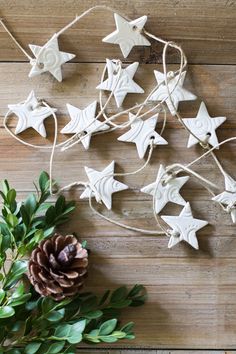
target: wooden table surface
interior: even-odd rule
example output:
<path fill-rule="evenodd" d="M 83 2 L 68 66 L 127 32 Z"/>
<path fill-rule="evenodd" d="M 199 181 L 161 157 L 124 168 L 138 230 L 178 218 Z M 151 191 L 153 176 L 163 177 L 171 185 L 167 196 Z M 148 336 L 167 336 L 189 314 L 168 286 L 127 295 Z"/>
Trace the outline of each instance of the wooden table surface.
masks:
<path fill-rule="evenodd" d="M 222 211 L 219 206 L 210 200 L 210 196 L 193 178 L 184 186 L 182 196 L 191 202 L 194 216 L 210 223 L 198 233 L 200 248 L 198 252 L 183 244 L 168 250 L 166 237 L 156 237 L 132 232 L 114 226 L 93 215 L 86 201 L 79 200 L 82 188 L 65 195 L 77 199 L 77 209 L 70 222 L 64 228 L 65 232 L 77 232 L 82 239 L 86 239 L 92 252 L 89 287 L 97 291 L 123 284 L 131 285 L 141 283 L 146 286 L 149 296 L 147 304 L 142 308 L 125 311 L 124 320 L 136 321 L 136 340 L 132 342 L 119 342 L 115 354 L 126 348 L 133 349 L 121 352 L 127 354 L 140 353 L 148 349 L 154 354 L 231 353 L 236 346 L 236 228 L 231 222 L 230 216 Z M 106 4 L 134 19 L 143 15 L 148 15 L 147 30 L 162 38 L 179 42 L 187 55 L 189 63 L 185 87 L 198 96 L 198 100 L 180 104 L 180 111 L 183 117 L 195 117 L 201 100 L 206 103 L 211 116 L 227 116 L 227 120 L 217 132 L 220 141 L 236 134 L 236 2 L 232 0 L 181 0 L 131 0 L 127 1 L 25 0 L 0 0 L 0 15 L 24 47 L 31 43 L 42 45 L 57 31 L 85 9 L 96 4 Z M 2 119 L 7 109 L 7 104 L 21 102 L 33 88 L 37 95 L 58 109 L 58 119 L 60 128 L 69 121 L 65 106 L 67 102 L 83 108 L 98 97 L 96 86 L 99 82 L 106 58 L 122 58 L 118 47 L 103 43 L 101 39 L 115 29 L 112 14 L 104 10 L 96 10 L 59 38 L 60 49 L 77 54 L 75 60 L 63 66 L 64 82 L 58 83 L 48 73 L 29 80 L 28 75 L 30 66 L 26 59 L 0 26 L 0 112 Z M 188 135 L 173 118 L 169 117 L 164 137 L 170 144 L 155 149 L 150 165 L 138 175 L 118 179 L 129 185 L 131 189 L 114 195 L 112 212 L 99 208 L 104 214 L 129 225 L 144 228 L 156 227 L 152 212 L 152 201 L 150 196 L 140 193 L 139 189 L 155 180 L 159 163 L 169 164 L 176 162 L 188 163 L 202 152 L 197 146 L 186 150 Z M 116 160 L 116 172 L 127 172 L 137 169 L 143 162 L 138 159 L 135 146 L 117 141 L 118 132 L 92 138 L 91 149 L 86 152 L 80 144 L 65 153 L 57 153 L 55 160 L 54 177 L 63 185 L 76 180 L 86 180 L 84 165 L 101 170 L 112 161 Z M 48 170 L 49 152 L 32 149 L 19 144 L 5 132 L 1 120 L 0 131 L 0 178 L 8 178 L 22 198 L 33 189 L 32 181 L 36 179 L 42 169 Z M 132 50 L 129 61 L 138 60 L 141 64 L 135 80 L 148 92 L 155 84 L 153 69 L 161 70 L 161 45 L 154 43 L 151 48 L 142 47 Z M 236 144 L 232 143 L 221 148 L 217 155 L 230 175 L 236 179 Z M 194 167 L 197 172 L 219 184 L 219 193 L 224 189 L 223 179 L 210 157 Z M 30 129 L 20 136 L 29 142 L 41 144 L 50 143 L 53 138 L 53 121 L 47 118 L 46 127 L 49 132 L 46 142 Z M 178 59 L 174 51 L 169 51 L 167 59 L 171 69 L 176 67 Z M 128 95 L 124 107 L 128 107 L 141 99 L 138 95 Z M 179 214 L 181 206 L 166 207 L 163 213 Z M 113 101 L 109 108 L 110 114 L 116 110 Z M 101 353 L 106 354 L 110 351 L 101 346 Z"/>

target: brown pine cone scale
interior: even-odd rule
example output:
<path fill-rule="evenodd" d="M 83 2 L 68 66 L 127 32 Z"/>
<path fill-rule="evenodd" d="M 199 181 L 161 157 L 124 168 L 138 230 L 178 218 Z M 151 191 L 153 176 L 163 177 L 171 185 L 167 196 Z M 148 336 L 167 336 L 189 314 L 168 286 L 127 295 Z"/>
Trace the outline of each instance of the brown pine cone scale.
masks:
<path fill-rule="evenodd" d="M 51 296 L 54 300 L 59 301 L 67 297 L 70 297 L 75 295 L 83 285 L 87 273 L 88 261 L 88 256 L 87 252 L 77 240 L 75 236 L 71 235 L 63 236 L 56 233 L 54 236 L 41 242 L 38 246 L 32 253 L 29 262 L 29 278 L 36 291 L 43 296 Z"/>

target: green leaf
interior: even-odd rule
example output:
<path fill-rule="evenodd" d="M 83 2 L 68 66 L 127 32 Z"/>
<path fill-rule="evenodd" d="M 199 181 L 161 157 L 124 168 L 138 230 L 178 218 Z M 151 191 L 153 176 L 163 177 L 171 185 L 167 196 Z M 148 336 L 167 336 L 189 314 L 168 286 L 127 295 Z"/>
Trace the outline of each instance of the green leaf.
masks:
<path fill-rule="evenodd" d="M 81 320 L 72 325 L 66 324 L 58 326 L 55 331 L 54 337 L 60 340 L 67 340 L 69 343 L 74 344 L 79 343 L 82 339 L 82 333 L 84 330 L 86 324 L 86 320 Z"/>
<path fill-rule="evenodd" d="M 99 331 L 99 335 L 107 335 L 114 331 L 114 330 L 116 327 L 117 323 L 117 319 L 113 319 L 109 320 L 105 322 L 100 326 Z"/>
<path fill-rule="evenodd" d="M 6 294 L 4 290 L 2 289 L 0 289 L 0 305 L 5 297 L 5 293 Z"/>
<path fill-rule="evenodd" d="M 14 189 L 10 189 L 7 194 L 6 197 L 6 199 L 12 212 L 14 212 L 16 208 L 17 205 L 15 200 L 16 196 L 16 190 Z"/>
<path fill-rule="evenodd" d="M 45 316 L 46 319 L 51 322 L 55 322 L 59 321 L 63 318 L 65 313 L 65 309 L 60 309 L 62 310 L 54 311 L 49 312 L 47 316 Z"/>
<path fill-rule="evenodd" d="M 51 227 L 45 230 L 44 232 L 44 236 L 45 238 L 51 235 L 52 235 L 53 231 L 54 233 L 55 227 L 54 225 L 53 227 Z"/>
<path fill-rule="evenodd" d="M 68 338 L 68 337 L 70 333 L 71 327 L 71 325 L 67 324 L 62 324 L 64 325 L 59 325 L 56 329 L 54 335 L 55 337 L 60 338 L 64 338 L 62 339 Z"/>
<path fill-rule="evenodd" d="M 100 306 L 104 304 L 107 300 L 110 294 L 110 290 L 107 290 L 102 297 L 99 303 Z"/>
<path fill-rule="evenodd" d="M 111 298 L 111 303 L 115 303 L 120 301 L 125 300 L 128 294 L 127 288 L 124 286 L 122 287 L 121 287 L 117 289 L 112 293 Z"/>
<path fill-rule="evenodd" d="M 15 289 L 13 294 L 12 294 L 11 298 L 17 298 L 23 295 L 24 293 L 24 285 L 23 283 L 21 284 Z"/>
<path fill-rule="evenodd" d="M 13 214 L 10 213 L 8 214 L 6 219 L 8 224 L 13 228 L 18 224 L 18 218 Z"/>
<path fill-rule="evenodd" d="M 11 300 L 7 303 L 12 306 L 14 306 L 12 307 L 18 306 L 27 302 L 31 297 L 31 293 L 27 293 L 29 294 L 25 294 L 16 298 L 17 299 L 9 299 Z"/>
<path fill-rule="evenodd" d="M 127 339 L 131 340 L 135 339 L 135 335 L 133 334 L 127 334 L 125 337 L 125 339 Z"/>
<path fill-rule="evenodd" d="M 95 319 L 100 318 L 103 314 L 104 313 L 100 310 L 93 310 L 95 311 L 91 311 L 87 313 L 83 314 L 84 317 L 88 319 Z"/>
<path fill-rule="evenodd" d="M 118 338 L 111 336 L 100 336 L 99 339 L 104 342 L 109 343 L 113 343 L 117 341 L 118 339 Z"/>
<path fill-rule="evenodd" d="M 33 215 L 37 207 L 37 203 L 36 198 L 34 194 L 30 194 L 27 198 L 23 205 L 24 205 L 26 211 L 30 218 Z"/>
<path fill-rule="evenodd" d="M 54 301 L 49 297 L 44 297 L 42 301 L 41 307 L 42 305 L 42 311 L 44 315 L 49 313 L 56 305 Z"/>
<path fill-rule="evenodd" d="M 6 196 L 7 194 L 10 189 L 7 179 L 6 181 L 5 179 L 2 183 L 3 192 Z"/>
<path fill-rule="evenodd" d="M 39 342 L 34 342 L 27 344 L 24 350 L 25 352 L 25 354 L 33 354 L 37 352 L 41 345 L 41 343 Z"/>
<path fill-rule="evenodd" d="M 136 296 L 145 290 L 144 286 L 142 285 L 136 284 L 130 291 L 128 295 L 130 297 L 132 297 Z"/>
<path fill-rule="evenodd" d="M 13 307 L 9 306 L 1 306 L 0 309 L 0 318 L 5 318 L 12 317 L 15 313 L 15 311 Z"/>
<path fill-rule="evenodd" d="M 61 195 L 61 197 L 60 195 L 55 204 L 55 206 L 56 214 L 59 215 L 63 212 L 64 209 L 66 204 L 65 199 L 65 197 Z"/>
<path fill-rule="evenodd" d="M 45 215 L 46 219 L 46 223 L 49 225 L 52 225 L 50 224 L 54 223 L 54 221 L 56 217 L 55 207 L 52 204 L 47 210 Z"/>
<path fill-rule="evenodd" d="M 82 333 L 84 331 L 86 324 L 86 320 L 81 320 L 79 321 L 72 325 L 72 326 L 71 330 L 70 335 L 72 335 L 76 333 Z"/>
<path fill-rule="evenodd" d="M 110 303 L 110 306 L 115 309 L 120 309 L 130 306 L 132 304 L 132 300 L 127 299 L 116 303 Z"/>
<path fill-rule="evenodd" d="M 117 337 L 115 338 L 121 339 L 126 337 L 126 333 L 121 331 L 114 331 L 112 334 L 112 336 Z"/>
<path fill-rule="evenodd" d="M 24 205 L 21 205 L 20 210 L 20 214 L 22 218 L 24 224 L 27 226 L 30 224 L 30 218 L 29 214 L 28 214 L 26 209 Z"/>
<path fill-rule="evenodd" d="M 81 342 L 82 340 L 82 334 L 80 333 L 76 333 L 78 334 L 74 334 L 74 335 L 67 338 L 67 341 L 72 344 L 77 344 Z"/>
<path fill-rule="evenodd" d="M 39 186 L 42 193 L 46 191 L 47 191 L 49 184 L 49 175 L 44 171 L 42 172 L 41 173 L 39 179 Z"/>
<path fill-rule="evenodd" d="M 65 345 L 65 341 L 60 341 L 62 342 L 56 342 L 50 345 L 48 349 L 45 353 L 46 354 L 54 354 L 58 353 L 63 349 Z"/>
<path fill-rule="evenodd" d="M 130 333 L 133 329 L 134 325 L 134 322 L 130 322 L 128 323 L 121 328 L 121 331 L 126 333 Z"/>
<path fill-rule="evenodd" d="M 6 224 L 2 223 L 0 223 L 1 237 L 1 252 L 4 252 L 10 248 L 11 244 L 11 242 L 12 238 L 8 228 Z"/>
<path fill-rule="evenodd" d="M 27 261 L 19 260 L 18 260 L 13 263 L 11 268 L 7 276 L 6 281 L 4 285 L 5 288 L 9 288 L 17 281 L 21 278 L 22 274 L 24 274 L 27 270 Z"/>

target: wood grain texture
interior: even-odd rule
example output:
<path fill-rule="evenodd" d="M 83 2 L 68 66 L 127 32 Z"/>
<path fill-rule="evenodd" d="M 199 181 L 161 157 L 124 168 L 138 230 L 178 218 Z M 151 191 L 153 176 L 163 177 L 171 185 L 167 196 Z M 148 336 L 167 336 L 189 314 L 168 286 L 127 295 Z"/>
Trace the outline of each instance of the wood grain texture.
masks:
<path fill-rule="evenodd" d="M 50 36 L 72 20 L 76 15 L 81 13 L 88 8 L 95 5 L 106 5 L 114 8 L 119 12 L 133 19 L 143 15 L 148 15 L 147 29 L 156 35 L 167 40 L 175 40 L 182 44 L 190 63 L 236 64 L 235 43 L 236 22 L 235 24 L 236 4 L 235 0 L 201 0 L 197 1 L 193 0 L 147 0 L 143 1 L 131 0 L 127 2 L 120 0 L 103 0 L 99 1 L 93 0 L 60 0 L 42 1 L 20 0 L 0 0 L 0 14 L 26 49 L 29 43 L 41 45 L 48 40 Z M 104 61 L 105 57 L 121 57 L 119 47 L 102 43 L 101 39 L 114 30 L 113 14 L 105 10 L 96 10 L 87 17 L 83 19 L 70 30 L 61 36 L 60 43 L 62 49 L 76 54 L 75 61 L 85 62 L 90 61 Z M 139 60 L 146 63 L 160 63 L 162 46 L 155 43 L 152 47 L 141 47 L 131 51 L 128 61 Z M 26 59 L 10 40 L 4 30 L 0 29 L 1 33 L 0 44 L 0 61 L 10 61 L 14 60 L 21 61 Z M 179 59 L 172 50 L 168 58 L 169 62 L 175 62 Z"/>
<path fill-rule="evenodd" d="M 231 224 L 230 216 L 224 213 L 195 179 L 191 178 L 181 191 L 183 197 L 191 202 L 194 217 L 208 220 L 209 224 L 198 233 L 200 251 L 196 252 L 185 244 L 180 244 L 171 250 L 167 249 L 168 238 L 139 234 L 111 225 L 92 213 L 87 202 L 79 199 L 82 188 L 65 193 L 67 198 L 76 199 L 77 208 L 71 219 L 61 230 L 66 233 L 76 231 L 81 239 L 87 239 L 91 252 L 90 276 L 86 287 L 99 293 L 106 288 L 112 289 L 121 284 L 143 283 L 147 288 L 149 296 L 147 305 L 139 309 L 125 311 L 123 321 L 135 320 L 137 340 L 130 342 L 120 342 L 111 350 L 104 344 L 100 349 L 82 348 L 82 353 L 117 354 L 232 354 L 236 346 L 236 308 L 235 225 Z M 28 43 L 43 44 L 53 32 L 59 29 L 78 13 L 95 4 L 109 4 L 132 18 L 147 14 L 149 18 L 147 29 L 164 38 L 178 41 L 182 44 L 190 62 L 185 87 L 198 96 L 197 101 L 181 103 L 180 110 L 183 117 L 195 117 L 201 100 L 206 103 L 211 116 L 227 116 L 227 120 L 217 132 L 220 141 L 236 134 L 236 68 L 236 64 L 235 35 L 236 1 L 223 1 L 163 0 L 157 1 L 74 1 L 20 1 L 0 1 L 0 14 L 20 41 L 26 47 Z M 65 105 L 67 103 L 83 108 L 97 98 L 98 93 L 95 88 L 100 79 L 106 57 L 121 57 L 119 49 L 101 42 L 101 38 L 114 30 L 113 16 L 102 9 L 91 14 L 59 39 L 62 50 L 76 53 L 76 63 L 69 63 L 63 66 L 64 83 L 59 83 L 47 74 L 28 80 L 30 65 L 0 27 L 0 150 L 0 179 L 6 178 L 16 187 L 21 201 L 33 188 L 32 181 L 36 179 L 41 169 L 48 169 L 49 152 L 26 147 L 13 140 L 3 128 L 2 121 L 8 104 L 24 100 L 32 89 L 52 106 L 58 108 L 58 120 L 61 129 L 69 120 Z M 180 161 L 186 164 L 203 152 L 199 147 L 186 149 L 188 135 L 176 120 L 169 116 L 164 135 L 170 145 L 156 147 L 149 167 L 136 176 L 119 177 L 118 179 L 130 186 L 129 190 L 113 195 L 113 209 L 110 213 L 101 206 L 95 205 L 104 214 L 124 223 L 138 227 L 152 229 L 156 227 L 152 212 L 152 199 L 139 191 L 141 187 L 154 181 L 160 163 L 169 164 Z M 79 145 L 64 153 L 57 151 L 55 158 L 54 175 L 62 186 L 75 180 L 86 180 L 84 165 L 102 170 L 112 159 L 116 160 L 116 172 L 133 171 L 142 165 L 143 161 L 138 159 L 135 145 L 118 142 L 116 138 L 124 132 L 116 132 L 92 138 L 91 148 L 87 152 Z M 151 48 L 138 48 L 133 50 L 128 60 L 139 60 L 141 64 L 134 79 L 146 90 L 144 95 L 128 95 L 123 107 L 129 107 L 144 98 L 155 84 L 153 69 L 161 70 L 161 46 L 155 45 Z M 223 179 L 210 157 L 193 167 L 196 171 L 219 185 L 218 193 L 224 189 Z M 225 168 L 235 179 L 236 141 L 221 148 L 217 153 Z M 44 140 L 29 130 L 19 136 L 23 139 L 36 144 L 51 144 L 53 137 L 54 128 L 52 119 L 46 119 L 48 139 Z M 178 214 L 182 207 L 170 205 L 164 209 L 163 214 Z M 178 58 L 171 51 L 168 55 L 169 69 L 175 69 Z M 13 117 L 8 123 L 13 131 L 17 120 Z M 116 110 L 112 101 L 108 110 L 110 115 Z M 156 130 L 161 130 L 162 116 Z M 59 141 L 66 138 L 60 135 Z"/>

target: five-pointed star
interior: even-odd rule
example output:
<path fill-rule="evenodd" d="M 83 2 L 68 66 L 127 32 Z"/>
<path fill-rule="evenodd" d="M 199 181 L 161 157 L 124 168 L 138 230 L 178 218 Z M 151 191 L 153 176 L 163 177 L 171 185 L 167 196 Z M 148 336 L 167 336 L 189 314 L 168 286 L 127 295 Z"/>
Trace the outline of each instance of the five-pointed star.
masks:
<path fill-rule="evenodd" d="M 95 119 L 97 101 L 95 101 L 89 105 L 84 109 L 82 110 L 72 105 L 68 104 L 67 103 L 67 107 L 71 120 L 61 131 L 61 133 L 65 134 L 82 133 L 86 135 L 81 141 L 86 151 L 89 147 L 91 138 L 93 132 L 106 130 L 109 129 L 109 126 Z"/>
<path fill-rule="evenodd" d="M 197 137 L 204 142 L 205 142 L 207 138 L 207 142 L 218 149 L 220 147 L 217 147 L 218 143 L 218 139 L 215 131 L 226 119 L 226 117 L 217 117 L 211 118 L 208 113 L 206 106 L 204 102 L 201 103 L 201 104 L 198 112 L 196 118 L 187 118 L 183 119 L 184 123 L 196 136 Z M 199 141 L 191 134 L 190 134 L 187 146 L 188 148 L 198 143 Z"/>
<path fill-rule="evenodd" d="M 158 118 L 158 113 L 144 121 L 140 118 L 135 119 L 135 115 L 129 112 L 129 118 L 131 122 L 131 129 L 127 132 L 118 138 L 119 141 L 135 143 L 137 148 L 138 154 L 140 158 L 143 158 L 149 145 L 151 144 L 151 140 L 155 145 L 164 145 L 169 143 L 158 134 L 155 130 Z"/>
<path fill-rule="evenodd" d="M 57 80 L 61 82 L 62 78 L 61 65 L 68 61 L 69 61 L 75 57 L 75 55 L 70 53 L 59 51 L 58 40 L 55 34 L 44 46 L 39 46 L 30 44 L 29 46 L 34 55 L 36 59 L 32 61 L 32 67 L 28 77 L 33 77 L 42 73 L 49 71 Z"/>
<path fill-rule="evenodd" d="M 230 176 L 226 174 L 225 175 L 225 191 L 211 199 L 213 200 L 228 206 L 232 208 L 229 209 L 231 216 L 231 220 L 232 218 L 233 223 L 236 223 L 236 207 L 235 209 L 236 201 L 236 181 Z"/>
<path fill-rule="evenodd" d="M 156 181 L 142 188 L 140 191 L 154 196 L 155 192 L 155 212 L 158 214 L 165 206 L 169 202 L 175 203 L 181 205 L 185 205 L 186 202 L 179 193 L 179 191 L 184 184 L 189 180 L 189 176 L 180 177 L 176 177 L 171 179 L 167 182 L 162 179 L 167 177 L 165 169 L 162 164 L 160 165 L 157 176 Z"/>
<path fill-rule="evenodd" d="M 103 203 L 104 203 L 106 207 L 110 210 L 112 206 L 112 194 L 116 192 L 128 189 L 128 186 L 118 181 L 113 178 L 115 163 L 113 160 L 104 170 L 100 172 L 95 170 L 91 168 L 85 167 L 85 170 L 89 180 L 89 182 L 92 187 L 92 193 L 91 191 L 91 187 L 86 187 L 85 191 L 81 194 L 80 199 L 87 199 L 91 196 L 96 198 L 98 203 L 100 198 Z"/>
<path fill-rule="evenodd" d="M 196 235 L 197 231 L 208 224 L 208 222 L 203 220 L 193 218 L 191 208 L 189 202 L 185 206 L 179 216 L 161 216 L 162 219 L 172 228 L 171 232 L 172 234 L 169 239 L 168 248 L 170 248 L 182 241 L 185 241 L 191 245 L 194 249 L 199 249 L 198 242 Z"/>
<path fill-rule="evenodd" d="M 96 87 L 98 89 L 110 91 L 114 91 L 114 96 L 116 101 L 117 107 L 121 106 L 125 98 L 128 93 L 143 93 L 144 91 L 138 84 L 134 82 L 133 78 L 138 68 L 139 64 L 137 61 L 133 63 L 124 68 L 119 69 L 117 63 L 111 60 L 106 59 L 106 63 L 108 74 L 108 78 Z"/>
<path fill-rule="evenodd" d="M 151 46 L 150 42 L 141 34 L 141 32 L 147 20 L 147 16 L 143 16 L 135 20 L 129 22 L 119 15 L 114 12 L 114 17 L 117 29 L 102 40 L 103 42 L 110 43 L 119 44 L 121 50 L 124 57 L 125 58 L 128 56 L 133 46 L 141 45 L 146 46 Z"/>
<path fill-rule="evenodd" d="M 18 122 L 15 130 L 15 134 L 18 134 L 31 127 L 35 129 L 42 137 L 46 137 L 46 132 L 44 124 L 44 119 L 52 115 L 52 111 L 56 113 L 56 108 L 49 108 L 45 106 L 41 105 L 41 104 L 37 99 L 33 90 L 32 90 L 27 98 L 24 103 L 12 104 L 8 105 L 9 110 L 15 114 L 18 118 Z"/>
<path fill-rule="evenodd" d="M 153 70 L 158 84 L 158 88 L 153 92 L 149 100 L 154 101 L 160 101 L 164 100 L 166 103 L 169 110 L 172 115 L 174 115 L 178 109 L 179 102 L 184 101 L 194 100 L 198 97 L 186 90 L 183 86 L 186 74 L 186 71 L 182 72 L 180 77 L 178 75 L 168 81 L 168 85 L 171 97 L 173 104 L 169 98 L 167 88 L 165 82 L 165 75 L 159 71 Z M 167 77 L 170 77 L 170 73 L 167 73 Z"/>

